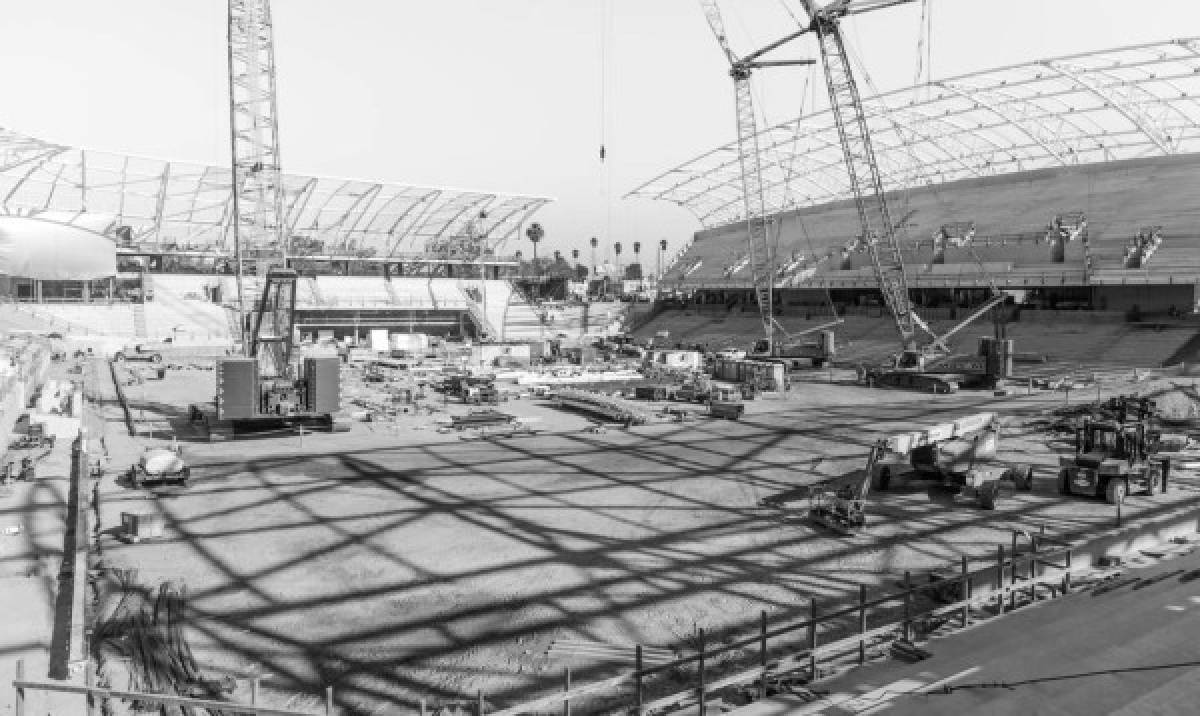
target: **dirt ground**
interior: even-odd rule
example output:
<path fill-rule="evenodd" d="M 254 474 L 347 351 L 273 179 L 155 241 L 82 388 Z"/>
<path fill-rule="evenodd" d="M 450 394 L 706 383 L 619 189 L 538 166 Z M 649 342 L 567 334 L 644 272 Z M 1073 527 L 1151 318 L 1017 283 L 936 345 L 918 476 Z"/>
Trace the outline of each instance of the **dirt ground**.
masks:
<path fill-rule="evenodd" d="M 186 369 L 130 390 L 130 399 L 178 430 L 195 471 L 189 488 L 130 489 L 115 474 L 161 438 L 128 438 L 111 406 L 107 415 L 110 470 L 100 485 L 101 557 L 107 567 L 137 567 L 144 581 L 184 580 L 189 590 L 192 647 L 202 666 L 216 674 L 263 675 L 270 703 L 313 707 L 323 685 L 333 684 L 339 706 L 348 714 L 394 713 L 398 704 L 467 702 L 482 690 L 491 708 L 509 705 L 561 686 L 562 669 L 571 665 L 577 685 L 614 672 L 618 665 L 547 654 L 554 639 L 679 648 L 701 627 L 717 635 L 753 626 L 764 609 L 774 624 L 804 617 L 811 597 L 830 604 L 857 594 L 859 584 L 892 586 L 901 575 L 956 564 L 961 554 L 984 560 L 1019 527 L 1068 537 L 1112 525 L 1115 511 L 1103 502 L 1060 497 L 1055 484 L 1057 453 L 1069 450 L 1050 435 L 1021 428 L 1022 419 L 1064 402 L 1062 392 L 999 398 L 983 392 L 933 396 L 826 383 L 824 372 L 778 399 L 754 400 L 743 420 L 656 424 L 598 434 L 583 431 L 589 420 L 544 401 L 512 400 L 500 408 L 529 419 L 541 435 L 500 440 L 471 440 L 437 432 L 428 417 L 401 416 L 395 423 L 356 423 L 351 432 L 210 443 L 189 438 L 184 426 L 187 403 L 212 399 L 213 372 Z M 1012 417 L 1002 457 L 1036 465 L 1035 490 L 1005 497 L 991 513 L 960 504 L 944 492 L 918 484 L 872 497 L 865 533 L 843 538 L 808 523 L 797 488 L 851 473 L 863 465 L 869 443 L 882 433 L 980 411 L 995 410 Z M 1166 497 L 1131 497 L 1124 510 L 1126 521 L 1197 500 L 1197 482 L 1187 473 L 1176 475 Z M 162 513 L 168 526 L 164 538 L 130 545 L 116 537 L 122 511 Z M 1116 384 L 1104 392 L 1133 391 Z M 451 402 L 442 411 L 465 412 Z"/>

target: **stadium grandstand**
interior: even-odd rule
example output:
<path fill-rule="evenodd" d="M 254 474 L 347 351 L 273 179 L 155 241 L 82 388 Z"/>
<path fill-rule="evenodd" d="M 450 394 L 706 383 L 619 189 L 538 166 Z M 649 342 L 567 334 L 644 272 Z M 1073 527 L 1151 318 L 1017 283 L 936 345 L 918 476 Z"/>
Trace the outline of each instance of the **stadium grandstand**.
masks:
<path fill-rule="evenodd" d="M 868 120 L 915 302 L 927 308 L 962 300 L 963 294 L 994 284 L 1011 292 L 1024 307 L 1175 316 L 1196 309 L 1200 265 L 1200 39 L 1191 38 L 1044 60 L 961 76 L 865 98 Z M 809 313 L 814 305 L 830 300 L 846 310 L 878 302 L 872 263 L 862 239 L 833 116 L 827 109 L 761 130 L 757 138 L 772 234 L 777 237 L 774 278 L 780 312 Z M 671 202 L 690 210 L 702 225 L 689 245 L 675 256 L 661 282 L 701 304 L 717 302 L 728 309 L 753 302 L 740 168 L 736 143 L 717 148 L 645 182 L 626 196 Z"/>
<path fill-rule="evenodd" d="M 237 336 L 237 280 L 230 227 L 232 195 L 229 168 L 122 155 L 58 145 L 8 130 L 0 130 L 0 293 L 7 326 L 46 325 L 72 333 L 125 340 L 170 341 L 198 345 L 230 345 Z M 550 198 L 288 174 L 283 179 L 289 266 L 298 271 L 297 320 L 302 335 L 363 336 L 371 328 L 493 340 L 524 340 L 609 331 L 620 325 L 619 308 L 566 301 L 579 267 L 545 259 L 535 267 L 504 247 Z M 248 305 L 253 302 L 276 253 L 243 251 L 243 292 Z"/>

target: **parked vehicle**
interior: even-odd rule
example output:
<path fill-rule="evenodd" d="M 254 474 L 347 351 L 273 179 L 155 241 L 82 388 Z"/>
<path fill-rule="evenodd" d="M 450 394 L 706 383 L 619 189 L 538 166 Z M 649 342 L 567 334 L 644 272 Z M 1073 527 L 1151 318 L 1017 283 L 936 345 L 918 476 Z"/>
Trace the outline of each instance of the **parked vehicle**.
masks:
<path fill-rule="evenodd" d="M 1152 496 L 1166 491 L 1170 467 L 1170 459 L 1156 457 L 1157 440 L 1149 435 L 1144 421 L 1125 423 L 1085 418 L 1083 426 L 1076 430 L 1076 455 L 1060 457 L 1059 488 L 1061 493 L 1101 497 L 1111 504 L 1121 503 L 1132 490 Z"/>

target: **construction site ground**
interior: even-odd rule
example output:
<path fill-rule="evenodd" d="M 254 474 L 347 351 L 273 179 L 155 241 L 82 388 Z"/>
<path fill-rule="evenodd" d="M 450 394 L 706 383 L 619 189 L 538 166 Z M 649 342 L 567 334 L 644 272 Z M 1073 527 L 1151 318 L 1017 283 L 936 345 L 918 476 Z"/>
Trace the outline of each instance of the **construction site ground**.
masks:
<path fill-rule="evenodd" d="M 187 405 L 212 399 L 214 374 L 204 370 L 171 370 L 165 379 L 127 389 L 133 411 L 176 431 L 194 470 L 190 486 L 132 490 L 120 476 L 146 446 L 164 444 L 162 434 L 130 438 L 116 403 L 103 405 L 110 468 L 99 489 L 98 567 L 136 568 L 147 586 L 174 579 L 188 586 L 188 638 L 201 667 L 213 675 L 262 676 L 266 703 L 315 706 L 327 684 L 346 714 L 392 713 L 388 702 L 466 703 L 481 691 L 491 709 L 561 688 L 563 667 L 571 666 L 576 685 L 612 674 L 631 663 L 549 651 L 555 640 L 633 645 L 686 649 L 700 627 L 720 642 L 755 626 L 761 609 L 776 623 L 805 618 L 812 597 L 830 605 L 857 598 L 859 584 L 892 589 L 906 570 L 918 574 L 956 564 L 963 553 L 984 564 L 1018 527 L 1070 538 L 1113 526 L 1116 510 L 1102 501 L 1058 495 L 1056 458 L 1071 447 L 1029 420 L 1064 402 L 1064 393 L 1044 391 L 1000 397 L 984 391 L 935 396 L 852 386 L 850 371 L 819 372 L 778 397 L 751 401 L 741 422 L 708 419 L 588 433 L 589 419 L 540 400 L 514 399 L 500 405 L 541 431 L 532 437 L 472 440 L 436 429 L 437 416 L 465 412 L 469 407 L 433 394 L 434 415 L 399 415 L 394 422 L 354 423 L 350 433 L 290 435 L 210 443 L 186 428 Z M 914 484 L 871 497 L 867 530 L 855 537 L 838 536 L 807 522 L 804 487 L 853 475 L 864 464 L 869 444 L 879 435 L 982 410 L 1014 416 L 1002 439 L 1002 458 L 1036 466 L 1034 491 L 1004 495 L 995 511 L 983 511 L 927 484 Z M 1178 471 L 1166 496 L 1132 496 L 1123 508 L 1126 523 L 1197 502 L 1200 485 L 1191 472 Z M 118 538 L 122 512 L 159 512 L 167 522 L 164 537 L 133 544 Z M 628 703 L 628 694 L 602 694 L 576 708 Z M 1131 392 L 1148 384 L 1108 383 L 1103 394 Z M 681 682 L 658 684 L 659 694 L 687 687 Z"/>

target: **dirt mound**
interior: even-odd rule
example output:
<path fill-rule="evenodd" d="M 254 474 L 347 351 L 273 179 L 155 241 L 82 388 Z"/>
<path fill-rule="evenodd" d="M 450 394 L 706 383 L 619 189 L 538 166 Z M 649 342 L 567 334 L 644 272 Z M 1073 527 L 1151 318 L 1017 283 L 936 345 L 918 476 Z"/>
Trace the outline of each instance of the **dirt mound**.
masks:
<path fill-rule="evenodd" d="M 1168 420 L 1182 420 L 1200 417 L 1200 395 L 1194 382 L 1156 381 L 1145 387 L 1143 394 L 1150 396 L 1155 402 L 1159 416 Z"/>

